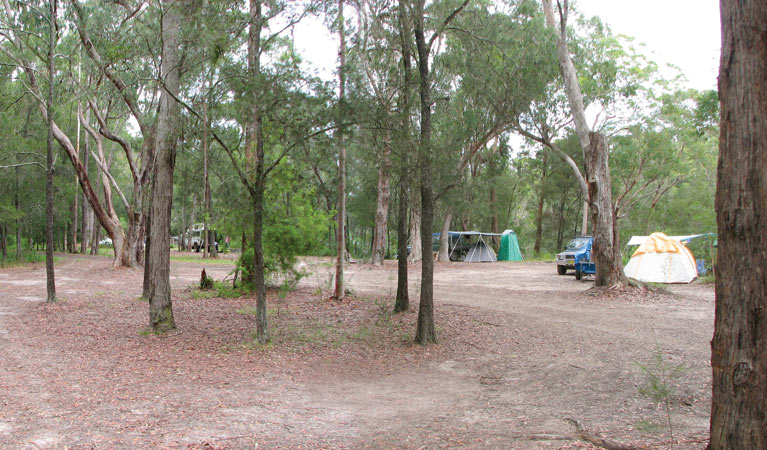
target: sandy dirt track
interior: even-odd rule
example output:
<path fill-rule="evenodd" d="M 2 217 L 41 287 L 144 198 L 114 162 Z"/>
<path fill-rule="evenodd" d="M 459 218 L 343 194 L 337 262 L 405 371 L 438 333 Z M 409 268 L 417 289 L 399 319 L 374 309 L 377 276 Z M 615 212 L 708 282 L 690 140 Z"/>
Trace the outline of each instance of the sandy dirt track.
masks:
<path fill-rule="evenodd" d="M 604 437 L 646 448 L 667 448 L 669 438 L 664 407 L 640 392 L 648 377 L 640 368 L 661 352 L 667 367 L 684 366 L 680 377 L 668 380 L 672 390 L 669 400 L 676 448 L 705 448 L 710 403 L 709 343 L 713 330 L 714 288 L 698 284 L 670 286 L 671 295 L 630 293 L 612 298 L 588 296 L 589 283 L 558 275 L 551 263 L 437 264 L 435 272 L 435 303 L 440 344 L 424 348 L 410 344 L 417 308 L 418 266 L 410 265 L 411 312 L 391 321 L 394 335 L 378 339 L 358 338 L 294 345 L 286 338 L 263 350 L 247 345 L 253 325 L 252 317 L 236 312 L 253 305 L 253 299 L 192 299 L 188 287 L 198 280 L 201 263 L 173 263 L 174 311 L 180 329 L 165 336 L 146 335 L 147 304 L 137 300 L 141 290 L 141 270 L 113 269 L 107 258 L 62 256 L 57 268 L 59 294 L 65 301 L 53 306 L 44 305 L 45 283 L 43 267 L 0 270 L 0 448 L 234 448 L 593 448 L 575 438 L 571 418 Z M 396 290 L 396 263 L 388 261 L 384 268 L 350 264 L 345 278 L 356 299 L 335 306 L 322 295 L 327 286 L 329 265 L 315 258 L 303 262 L 309 272 L 298 291 L 284 299 L 269 293 L 275 336 L 288 336 L 290 314 L 313 310 L 321 319 L 332 317 L 341 326 L 382 317 Z M 217 264 L 204 266 L 216 280 L 225 277 L 231 266 Z"/>

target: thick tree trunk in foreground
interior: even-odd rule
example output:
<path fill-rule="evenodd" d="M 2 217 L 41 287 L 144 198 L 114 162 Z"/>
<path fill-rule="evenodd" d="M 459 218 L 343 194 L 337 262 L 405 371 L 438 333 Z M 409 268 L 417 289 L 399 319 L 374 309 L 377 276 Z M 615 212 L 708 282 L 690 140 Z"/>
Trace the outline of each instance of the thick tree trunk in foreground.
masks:
<path fill-rule="evenodd" d="M 162 19 L 163 41 L 161 71 L 167 93 L 164 89 L 161 94 L 157 133 L 157 146 L 154 187 L 152 194 L 149 261 L 146 267 L 151 267 L 149 286 L 150 322 L 152 329 L 158 332 L 164 332 L 175 328 L 171 297 L 171 288 L 169 279 L 170 227 L 173 187 L 173 173 L 176 154 L 179 107 L 174 98 L 179 93 L 179 59 L 177 54 L 180 41 L 180 4 L 172 0 L 167 0 L 162 3 L 164 9 Z"/>
<path fill-rule="evenodd" d="M 610 181 L 609 163 L 606 138 L 602 134 L 596 133 L 590 133 L 589 139 L 591 148 L 584 162 L 587 175 L 586 179 L 588 186 L 591 205 L 590 209 L 594 240 L 592 251 L 592 256 L 596 264 L 595 286 L 610 286 L 616 283 L 625 283 L 626 279 L 623 270 L 616 230 L 616 223 L 612 201 L 612 194 L 610 188 Z"/>
<path fill-rule="evenodd" d="M 390 196 L 390 164 L 391 144 L 388 133 L 383 142 L 383 149 L 379 164 L 377 190 L 375 222 L 372 251 L 372 264 L 381 266 L 383 265 L 386 251 L 386 242 L 388 219 L 388 212 Z"/>
<path fill-rule="evenodd" d="M 767 271 L 767 176 L 767 83 L 767 27 L 767 3 L 755 0 L 721 0 L 722 43 L 719 82 L 719 96 L 721 104 L 720 139 L 716 200 L 718 235 L 718 260 L 716 266 L 716 307 L 714 336 L 712 342 L 713 391 L 709 449 L 767 449 Z"/>
<path fill-rule="evenodd" d="M 54 90 L 54 57 L 57 38 L 56 22 L 57 2 L 53 0 L 50 4 L 48 68 L 49 72 L 49 88 L 46 108 L 48 127 L 46 185 L 45 193 L 46 201 L 46 272 L 47 302 L 53 302 L 57 300 L 56 295 L 53 253 L 54 241 L 53 229 L 54 221 L 53 191 L 54 185 L 54 157 L 53 153 L 54 145 L 53 114 Z"/>

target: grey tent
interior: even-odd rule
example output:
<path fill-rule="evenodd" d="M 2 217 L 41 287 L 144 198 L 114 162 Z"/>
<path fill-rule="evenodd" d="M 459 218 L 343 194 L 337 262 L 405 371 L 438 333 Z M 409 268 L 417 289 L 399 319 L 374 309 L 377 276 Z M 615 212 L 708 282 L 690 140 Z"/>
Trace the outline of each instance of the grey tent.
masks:
<path fill-rule="evenodd" d="M 480 235 L 476 243 L 472 245 L 465 257 L 463 262 L 496 262 L 496 256 L 494 252 L 484 241 Z"/>

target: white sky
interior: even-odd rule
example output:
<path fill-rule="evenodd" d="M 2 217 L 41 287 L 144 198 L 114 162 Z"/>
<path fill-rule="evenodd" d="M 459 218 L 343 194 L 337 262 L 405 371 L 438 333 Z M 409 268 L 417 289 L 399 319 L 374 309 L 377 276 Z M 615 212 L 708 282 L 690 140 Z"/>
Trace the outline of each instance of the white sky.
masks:
<path fill-rule="evenodd" d="M 668 63 L 678 66 L 689 81 L 688 86 L 697 89 L 716 89 L 721 38 L 718 0 L 644 0 L 640 1 L 618 0 L 577 0 L 580 10 L 587 16 L 599 16 L 605 23 L 609 24 L 614 34 L 624 34 L 636 38 L 635 43 L 646 43 L 646 55 L 661 65 Z"/>
<path fill-rule="evenodd" d="M 720 43 L 720 29 L 718 0 L 575 0 L 578 8 L 587 16 L 598 16 L 611 27 L 613 33 L 634 37 L 638 51 L 640 42 L 645 44 L 644 53 L 661 66 L 669 63 L 678 67 L 689 81 L 688 86 L 699 90 L 716 89 Z M 331 37 L 320 19 L 312 18 L 301 24 L 295 33 L 297 49 L 303 54 L 307 63 L 325 79 L 331 79 L 337 63 L 337 40 L 335 36 Z"/>

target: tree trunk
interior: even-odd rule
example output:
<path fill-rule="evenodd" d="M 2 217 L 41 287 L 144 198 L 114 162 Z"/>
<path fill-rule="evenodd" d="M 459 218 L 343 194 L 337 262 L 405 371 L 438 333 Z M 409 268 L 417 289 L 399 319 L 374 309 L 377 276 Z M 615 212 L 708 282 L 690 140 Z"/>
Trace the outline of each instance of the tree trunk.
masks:
<path fill-rule="evenodd" d="M 210 216 L 211 199 L 208 168 L 208 132 L 207 99 L 207 95 L 203 97 L 203 123 L 202 136 L 203 158 L 204 197 L 204 206 L 205 210 L 203 226 L 203 234 L 204 238 L 203 255 L 204 260 L 209 256 L 209 250 L 211 246 L 210 235 L 208 224 Z"/>
<path fill-rule="evenodd" d="M 38 102 L 38 107 L 43 117 L 49 124 L 48 129 L 52 128 L 53 137 L 65 150 L 79 179 L 81 187 L 87 200 L 93 209 L 96 217 L 114 241 L 124 242 L 124 233 L 117 218 L 109 215 L 100 204 L 98 198 L 91 184 L 87 173 L 68 136 L 60 129 L 51 115 L 46 104 Z M 29 66 L 22 66 L 28 80 L 30 89 L 35 92 L 41 92 L 37 80 L 35 71 Z M 129 260 L 126 256 L 124 247 L 115 246 L 115 266 L 128 265 Z"/>
<path fill-rule="evenodd" d="M 91 240 L 90 247 L 91 245 L 91 252 L 90 250 L 91 255 L 98 255 L 99 243 L 101 239 L 101 225 L 94 225 L 92 229 Z M 94 223 L 93 216 L 93 211 L 91 211 L 91 222 Z"/>
<path fill-rule="evenodd" d="M 534 248 L 534 252 L 535 256 L 540 256 L 542 236 L 542 228 L 543 210 L 545 199 L 545 185 L 547 176 L 548 152 L 544 147 L 543 154 L 543 162 L 542 174 L 540 184 L 539 196 L 537 208 L 536 221 L 536 230 Z"/>
<path fill-rule="evenodd" d="M 54 221 L 53 190 L 54 186 L 54 146 L 53 113 L 55 68 L 54 59 L 57 36 L 56 16 L 57 12 L 57 1 L 53 0 L 49 2 L 50 8 L 48 65 L 49 77 L 48 82 L 49 86 L 46 111 L 48 125 L 46 187 L 45 193 L 46 201 L 46 272 L 47 302 L 53 302 L 57 300 L 56 295 L 54 265 L 53 257 L 54 237 L 53 231 Z"/>
<path fill-rule="evenodd" d="M 410 109 L 411 77 L 412 73 L 410 29 L 405 3 L 401 1 L 398 4 L 399 32 L 402 51 L 403 77 L 403 86 L 398 99 L 401 128 L 398 135 L 399 163 L 397 240 L 398 250 L 398 271 L 397 294 L 394 309 L 395 313 L 409 310 L 407 237 L 408 201 L 409 197 L 408 188 L 409 175 L 408 171 L 410 132 Z"/>
<path fill-rule="evenodd" d="M 78 223 L 79 210 L 78 206 L 78 202 L 79 192 L 77 191 L 78 183 L 76 175 L 74 181 L 75 190 L 71 212 L 72 216 L 72 230 L 70 247 L 71 249 L 70 253 L 77 253 L 78 251 L 77 245 Z"/>
<path fill-rule="evenodd" d="M 432 257 L 432 230 L 434 210 L 434 204 L 431 169 L 432 162 L 431 147 L 431 81 L 429 65 L 430 48 L 424 34 L 424 14 L 425 0 L 417 0 L 416 5 L 416 16 L 414 20 L 414 29 L 417 52 L 417 65 L 420 77 L 419 84 L 420 110 L 420 137 L 418 157 L 421 174 L 421 240 L 422 256 L 421 287 L 418 317 L 415 341 L 422 345 L 429 343 L 435 343 L 437 339 L 434 320 L 433 293 L 433 267 L 434 261 Z"/>
<path fill-rule="evenodd" d="M 413 196 L 417 198 L 412 201 L 410 211 L 410 228 L 409 232 L 410 242 L 410 254 L 408 258 L 408 262 L 417 262 L 422 260 L 421 222 L 420 203 L 416 195 Z"/>
<path fill-rule="evenodd" d="M 498 172 L 497 164 L 494 155 L 490 155 L 488 163 L 488 168 L 491 182 L 489 192 L 489 207 L 491 215 L 491 232 L 496 234 L 500 233 L 499 229 L 498 206 L 496 183 Z M 493 236 L 492 238 L 494 247 L 497 251 L 500 247 L 500 241 L 499 236 Z M 494 151 L 495 153 L 498 149 L 496 145 Z"/>
<path fill-rule="evenodd" d="M 591 254 L 596 264 L 595 286 L 611 286 L 616 283 L 625 284 L 625 275 L 623 271 L 619 245 L 616 241 L 616 223 L 611 194 L 607 144 L 606 139 L 602 134 L 592 132 L 589 137 L 590 149 L 584 162 L 589 192 L 591 217 L 594 241 Z"/>
<path fill-rule="evenodd" d="M 0 253 L 2 257 L 2 260 L 5 260 L 7 256 L 7 226 L 3 224 L 4 225 L 0 225 Z"/>
<path fill-rule="evenodd" d="M 718 260 L 716 266 L 716 302 L 715 329 L 712 344 L 713 390 L 709 449 L 767 449 L 767 285 L 764 280 L 767 262 L 767 179 L 764 174 L 767 163 L 767 84 L 763 83 L 767 75 L 767 2 L 754 0 L 721 0 L 722 42 L 719 81 L 719 96 L 721 104 L 719 153 L 716 200 L 718 236 Z"/>
<path fill-rule="evenodd" d="M 499 221 L 497 203 L 497 191 L 495 186 L 490 186 L 490 201 L 491 223 L 491 232 L 496 234 L 500 233 L 499 226 Z M 492 237 L 495 248 L 498 249 L 500 244 L 500 240 L 498 236 L 494 236 Z"/>
<path fill-rule="evenodd" d="M 81 123 L 90 137 L 95 141 L 97 151 L 94 157 L 98 165 L 103 190 L 104 204 L 102 211 L 106 216 L 104 219 L 113 229 L 110 235 L 113 241 L 113 249 L 115 253 L 115 266 L 124 266 L 133 267 L 138 264 L 132 251 L 136 244 L 134 235 L 136 222 L 127 204 L 129 219 L 129 233 L 125 234 L 115 209 L 112 193 L 112 186 L 109 173 L 109 165 L 104 150 L 104 137 L 88 124 L 88 117 L 84 118 L 79 110 L 78 112 Z M 87 165 L 79 164 L 82 175 L 80 179 L 82 185 L 83 179 L 88 180 Z M 97 197 L 93 200 L 100 205 Z M 86 148 L 90 154 L 89 148 L 86 144 Z M 97 211 L 94 205 L 93 210 Z"/>
<path fill-rule="evenodd" d="M 336 300 L 341 300 L 345 297 L 344 276 L 344 263 L 346 252 L 346 229 L 345 225 L 346 209 L 346 150 L 343 137 L 343 132 L 339 127 L 338 132 L 339 137 L 338 168 L 338 185 L 336 247 L 337 251 L 336 262 L 335 291 L 334 296 Z M 341 122 L 343 115 L 345 96 L 345 43 L 343 5 L 343 0 L 339 0 L 338 21 L 340 46 L 339 44 L 339 104 L 340 110 L 337 122 Z"/>
<path fill-rule="evenodd" d="M 388 212 L 390 196 L 389 184 L 390 184 L 390 165 L 391 144 L 388 132 L 383 143 L 383 149 L 379 163 L 376 206 L 375 225 L 373 234 L 372 259 L 372 264 L 380 266 L 383 265 L 386 252 L 386 241 L 388 222 Z"/>
<path fill-rule="evenodd" d="M 449 228 L 452 218 L 452 209 L 448 206 L 442 226 L 440 236 L 440 243 L 439 247 L 438 260 L 441 262 L 446 262 L 450 261 L 449 248 Z"/>
<path fill-rule="evenodd" d="M 254 159 L 250 164 L 255 165 L 253 174 L 254 178 L 253 188 L 251 192 L 254 212 L 254 222 L 253 239 L 254 257 L 252 278 L 256 292 L 256 339 L 261 344 L 265 344 L 270 341 L 267 318 L 264 274 L 263 231 L 265 179 L 264 142 L 262 123 L 262 113 L 258 95 L 251 99 L 250 113 L 251 117 L 247 123 L 246 150 Z M 250 82 L 256 84 L 260 75 L 261 33 L 263 26 L 262 3 L 257 0 L 250 0 L 250 18 L 248 40 L 248 65 Z M 243 252 L 245 248 L 244 235 L 243 237 Z"/>
<path fill-rule="evenodd" d="M 21 261 L 23 257 L 22 249 L 21 226 L 21 217 L 22 217 L 20 204 L 19 191 L 20 187 L 19 185 L 20 169 L 18 166 L 14 169 L 15 175 L 14 205 L 16 212 L 17 216 L 16 223 L 16 257 L 17 261 Z"/>
<path fill-rule="evenodd" d="M 408 311 L 409 307 L 407 247 L 407 217 L 408 209 L 407 202 L 409 195 L 406 188 L 405 181 L 407 174 L 407 163 L 405 158 L 401 162 L 400 177 L 398 193 L 398 218 L 397 227 L 398 245 L 397 249 L 398 259 L 398 279 L 396 299 L 394 308 L 394 312 Z"/>
<path fill-rule="evenodd" d="M 81 232 L 80 253 L 85 254 L 87 249 L 87 245 L 90 240 L 92 231 L 93 223 L 92 213 L 89 205 L 85 198 L 84 194 L 78 189 L 78 195 L 83 197 L 81 212 Z M 87 174 L 89 171 L 90 149 L 87 132 L 84 138 L 83 145 L 84 149 L 83 162 L 84 170 Z M 76 149 L 79 155 L 80 143 L 80 119 L 78 116 L 77 130 L 77 140 Z M 90 109 L 88 109 L 86 113 L 86 120 L 88 120 L 90 113 Z"/>
<path fill-rule="evenodd" d="M 169 277 L 170 263 L 170 225 L 173 191 L 173 174 L 176 152 L 179 115 L 179 107 L 174 98 L 179 93 L 179 61 L 178 54 L 180 39 L 180 11 L 181 5 L 173 0 L 165 0 L 161 3 L 163 8 L 162 23 L 162 52 L 161 73 L 165 86 L 160 98 L 160 109 L 158 117 L 155 177 L 152 193 L 149 262 L 146 267 L 151 267 L 149 288 L 150 324 L 155 332 L 166 332 L 176 327 L 172 310 L 171 289 Z"/>
<path fill-rule="evenodd" d="M 143 279 L 142 298 L 148 301 L 151 295 L 152 269 L 152 261 L 150 256 L 151 248 L 151 200 L 149 201 L 150 215 L 148 218 L 147 235 L 146 241 L 144 247 L 145 257 L 145 261 L 143 275 Z M 152 183 L 152 192 L 154 189 L 154 183 Z"/>
<path fill-rule="evenodd" d="M 557 51 L 560 69 L 565 85 L 565 89 L 571 109 L 584 159 L 585 177 L 589 194 L 590 212 L 593 226 L 594 246 L 593 257 L 597 270 L 595 286 L 610 286 L 618 284 L 625 284 L 626 279 L 623 270 L 619 246 L 614 242 L 615 216 L 611 200 L 611 183 L 608 164 L 608 146 L 604 135 L 591 132 L 586 121 L 583 100 L 576 72 L 567 47 L 566 38 L 566 16 L 562 18 L 564 22 L 557 27 L 551 0 L 543 0 L 544 11 L 547 25 L 557 31 Z M 590 142 L 595 137 L 599 142 Z"/>

